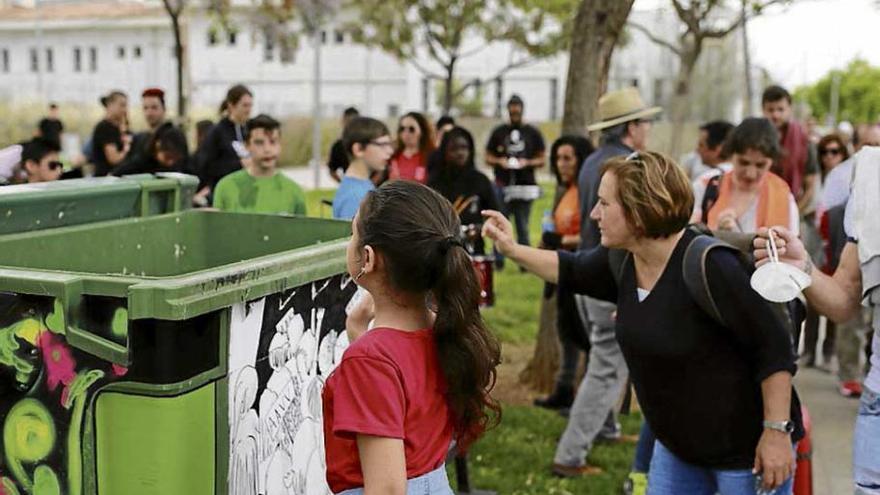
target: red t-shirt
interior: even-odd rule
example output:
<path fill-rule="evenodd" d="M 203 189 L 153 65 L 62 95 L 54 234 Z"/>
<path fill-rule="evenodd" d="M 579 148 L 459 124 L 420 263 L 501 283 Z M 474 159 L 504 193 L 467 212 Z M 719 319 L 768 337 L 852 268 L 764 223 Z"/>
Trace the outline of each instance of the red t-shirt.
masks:
<path fill-rule="evenodd" d="M 425 156 L 422 152 L 420 152 L 408 157 L 402 152 L 394 155 L 391 160 L 391 165 L 390 178 L 397 179 L 413 180 L 424 184 L 427 180 L 427 168 Z"/>
<path fill-rule="evenodd" d="M 340 363 L 327 380 L 323 392 L 324 437 L 326 452 L 328 484 L 334 493 L 363 486 L 363 477 L 356 440 L 357 434 L 403 439 L 408 479 L 428 473 L 444 463 L 452 437 L 453 430 L 445 394 L 445 383 L 436 353 L 432 330 L 404 331 L 378 327 L 363 335 L 346 350 Z"/>

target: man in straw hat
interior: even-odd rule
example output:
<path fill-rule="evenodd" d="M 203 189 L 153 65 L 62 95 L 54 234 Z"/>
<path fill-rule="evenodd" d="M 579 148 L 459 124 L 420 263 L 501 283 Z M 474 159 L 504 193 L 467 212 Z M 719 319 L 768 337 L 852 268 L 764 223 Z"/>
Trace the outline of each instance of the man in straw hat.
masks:
<path fill-rule="evenodd" d="M 579 387 L 570 412 L 568 424 L 558 444 L 553 466 L 554 474 L 565 477 L 581 476 L 602 472 L 597 468 L 586 464 L 585 459 L 596 438 L 615 441 L 622 439 L 613 409 L 619 398 L 627 378 L 627 369 L 620 349 L 616 341 L 613 318 L 614 305 L 583 296 L 577 296 L 578 309 L 585 322 L 589 321 L 591 347 L 586 375 Z M 601 167 L 607 159 L 645 149 L 651 127 L 651 119 L 663 110 L 658 107 L 649 107 L 644 104 L 636 87 L 607 92 L 599 101 L 599 121 L 589 126 L 588 131 L 602 131 L 601 146 L 585 160 L 578 181 L 581 211 L 581 249 L 591 249 L 599 244 L 600 236 L 597 222 L 590 220 L 590 213 L 597 201 Z"/>

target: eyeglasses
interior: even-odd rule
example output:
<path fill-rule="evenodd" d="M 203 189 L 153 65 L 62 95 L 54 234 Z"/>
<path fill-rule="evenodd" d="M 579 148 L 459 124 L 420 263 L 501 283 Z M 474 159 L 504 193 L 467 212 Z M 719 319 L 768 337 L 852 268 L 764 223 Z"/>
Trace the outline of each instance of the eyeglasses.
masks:
<path fill-rule="evenodd" d="M 819 150 L 819 155 L 822 156 L 828 155 L 832 155 L 836 156 L 841 154 L 841 152 L 840 148 L 827 148 Z"/>
<path fill-rule="evenodd" d="M 408 132 L 411 133 L 416 133 L 417 129 L 417 127 L 413 126 L 400 126 L 398 129 L 398 133 Z"/>
<path fill-rule="evenodd" d="M 388 141 L 369 141 L 368 144 L 370 144 L 384 148 L 394 148 L 394 144 L 392 142 Z"/>
<path fill-rule="evenodd" d="M 59 161 L 51 161 L 47 164 L 50 170 L 62 169 L 63 167 L 63 163 Z"/>

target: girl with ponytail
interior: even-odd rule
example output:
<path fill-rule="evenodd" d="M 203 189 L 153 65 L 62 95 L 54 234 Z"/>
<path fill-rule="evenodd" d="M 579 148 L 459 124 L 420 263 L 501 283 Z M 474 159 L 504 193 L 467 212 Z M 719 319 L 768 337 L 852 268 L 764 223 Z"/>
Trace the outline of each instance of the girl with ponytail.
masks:
<path fill-rule="evenodd" d="M 369 295 L 349 316 L 347 327 L 350 338 L 355 339 L 327 381 L 323 394 L 325 438 L 328 482 L 334 494 L 452 494 L 443 464 L 452 440 L 464 452 L 486 430 L 500 420 L 500 407 L 490 396 L 500 358 L 500 345 L 484 323 L 479 312 L 479 285 L 469 257 L 460 240 L 460 222 L 449 201 L 427 187 L 408 181 L 393 181 L 368 194 L 353 221 L 353 235 L 347 251 L 348 272 Z M 367 323 L 372 319 L 375 326 L 366 333 Z"/>

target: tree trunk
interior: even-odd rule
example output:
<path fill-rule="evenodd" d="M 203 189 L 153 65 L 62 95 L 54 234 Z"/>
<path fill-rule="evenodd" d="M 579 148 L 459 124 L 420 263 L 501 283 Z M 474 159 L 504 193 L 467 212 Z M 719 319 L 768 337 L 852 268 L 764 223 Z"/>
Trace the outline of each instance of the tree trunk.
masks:
<path fill-rule="evenodd" d="M 519 375 L 520 382 L 529 386 L 533 389 L 543 393 L 549 393 L 554 386 L 560 358 L 560 352 L 556 326 L 557 311 L 556 300 L 556 294 L 550 298 L 542 298 L 540 313 L 539 329 L 532 358 Z"/>
<path fill-rule="evenodd" d="M 184 51 L 182 42 L 181 29 L 178 14 L 171 14 L 171 17 L 175 46 L 177 87 L 178 97 L 178 112 L 181 122 L 185 121 L 185 117 L 187 112 L 186 103 L 186 98 L 184 88 Z"/>
<path fill-rule="evenodd" d="M 569 61 L 562 126 L 562 134 L 585 134 L 587 125 L 595 120 L 598 99 L 606 90 L 611 57 L 616 44 L 633 4 L 633 0 L 582 0 L 574 22 Z"/>
<path fill-rule="evenodd" d="M 670 144 L 670 154 L 677 158 L 683 150 L 682 141 L 685 126 L 690 118 L 690 88 L 691 78 L 702 48 L 702 42 L 697 40 L 687 46 L 683 44 L 680 59 L 680 64 L 673 95 L 670 105 L 670 118 L 672 125 Z"/>
<path fill-rule="evenodd" d="M 455 59 L 453 59 L 446 67 L 446 77 L 444 83 L 443 111 L 443 115 L 450 115 L 451 110 L 454 102 L 454 83 Z"/>

